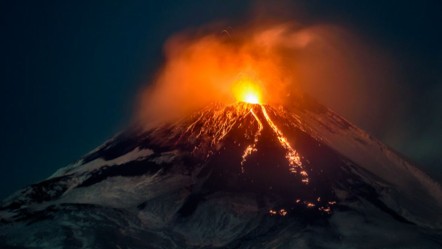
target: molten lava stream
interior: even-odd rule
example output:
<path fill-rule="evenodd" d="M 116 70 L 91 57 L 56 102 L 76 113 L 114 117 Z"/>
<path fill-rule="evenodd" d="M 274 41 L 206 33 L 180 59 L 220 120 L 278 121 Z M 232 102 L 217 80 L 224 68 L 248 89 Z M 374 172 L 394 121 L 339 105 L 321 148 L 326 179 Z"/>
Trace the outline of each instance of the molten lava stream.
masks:
<path fill-rule="evenodd" d="M 243 154 L 241 164 L 241 172 L 244 173 L 244 164 L 246 161 L 247 157 L 257 150 L 256 146 L 260 136 L 263 129 L 263 127 L 262 123 L 258 117 L 253 110 L 254 109 L 250 109 L 250 112 L 258 123 L 258 129 L 256 132 L 254 136 L 254 140 L 253 144 L 247 146 Z"/>
<path fill-rule="evenodd" d="M 264 117 L 268 124 L 276 135 L 279 142 L 286 152 L 286 158 L 289 164 L 289 171 L 294 174 L 299 173 L 302 177 L 302 182 L 308 185 L 309 181 L 308 174 L 305 170 L 302 164 L 301 159 L 297 151 L 293 149 L 288 140 L 277 126 L 270 117 L 264 105 L 260 104 L 261 109 Z M 241 164 L 241 170 L 244 174 L 244 163 L 247 161 L 247 157 L 257 150 L 256 146 L 260 136 L 263 129 L 263 125 L 261 121 L 252 109 L 250 109 L 250 112 L 258 123 L 258 129 L 255 134 L 253 143 L 247 146 L 243 154 Z"/>

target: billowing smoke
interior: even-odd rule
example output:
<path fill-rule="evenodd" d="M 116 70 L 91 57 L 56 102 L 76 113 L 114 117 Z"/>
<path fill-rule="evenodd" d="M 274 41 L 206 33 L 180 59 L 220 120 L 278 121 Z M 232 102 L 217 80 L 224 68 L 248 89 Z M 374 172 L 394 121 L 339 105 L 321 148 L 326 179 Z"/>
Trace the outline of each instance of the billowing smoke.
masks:
<path fill-rule="evenodd" d="M 165 46 L 165 63 L 154 80 L 147 88 L 141 98 L 141 116 L 151 121 L 175 118 L 214 102 L 230 104 L 236 101 L 234 93 L 235 84 L 245 78 L 258 86 L 261 90 L 263 103 L 274 104 L 286 104 L 296 100 L 292 97 L 295 92 L 306 92 L 326 104 L 348 115 L 358 115 L 358 113 L 369 113 L 382 105 L 379 96 L 380 92 L 374 85 L 385 86 L 385 77 L 388 66 L 385 58 L 344 29 L 331 25 L 321 25 L 305 26 L 292 22 L 269 23 L 224 29 L 217 26 L 178 34 L 170 38 Z M 367 118 L 366 122 L 372 122 L 371 118 Z"/>

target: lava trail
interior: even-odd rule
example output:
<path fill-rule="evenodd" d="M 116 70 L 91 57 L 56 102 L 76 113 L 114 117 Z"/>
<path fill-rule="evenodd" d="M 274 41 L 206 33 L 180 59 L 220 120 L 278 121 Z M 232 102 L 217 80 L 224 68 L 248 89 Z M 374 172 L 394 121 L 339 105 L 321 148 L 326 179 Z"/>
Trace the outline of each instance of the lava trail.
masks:
<path fill-rule="evenodd" d="M 248 156 L 252 154 L 253 152 L 257 151 L 257 148 L 256 147 L 259 140 L 259 138 L 263 129 L 263 127 L 262 123 L 258 117 L 253 110 L 252 108 L 250 111 L 250 112 L 258 123 L 258 129 L 255 134 L 254 136 L 254 140 L 253 144 L 247 146 L 243 154 L 241 164 L 241 170 L 243 174 L 244 172 L 244 168 L 243 166 L 246 161 Z"/>
<path fill-rule="evenodd" d="M 301 158 L 299 154 L 290 144 L 287 139 L 282 132 L 271 118 L 268 113 L 264 105 L 260 104 L 259 105 L 261 108 L 262 113 L 267 123 L 271 128 L 275 134 L 280 144 L 286 152 L 286 158 L 289 164 L 289 171 L 294 174 L 299 173 L 302 177 L 302 182 L 306 184 L 309 182 L 308 174 L 302 165 Z M 260 136 L 263 129 L 263 124 L 259 118 L 251 108 L 250 112 L 258 123 L 258 129 L 255 134 L 253 143 L 247 146 L 243 154 L 241 164 L 241 169 L 243 173 L 244 171 L 243 165 L 246 161 L 248 156 L 257 151 L 256 146 Z"/>

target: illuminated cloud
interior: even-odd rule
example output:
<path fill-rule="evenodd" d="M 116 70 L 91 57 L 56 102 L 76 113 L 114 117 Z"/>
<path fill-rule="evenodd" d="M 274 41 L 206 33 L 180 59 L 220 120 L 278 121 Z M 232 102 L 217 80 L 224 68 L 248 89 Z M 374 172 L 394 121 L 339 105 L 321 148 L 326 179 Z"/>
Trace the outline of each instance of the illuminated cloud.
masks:
<path fill-rule="evenodd" d="M 141 118 L 157 121 L 179 117 L 214 102 L 229 104 L 239 100 L 260 103 L 288 105 L 294 101 L 297 93 L 306 92 L 334 107 L 342 107 L 345 112 L 354 112 L 377 107 L 370 100 L 374 94 L 370 83 L 379 70 L 375 65 L 381 65 L 385 60 L 372 50 L 365 49 L 362 43 L 340 28 L 329 25 L 318 25 L 305 27 L 292 22 L 247 25 L 227 31 L 220 28 L 207 28 L 190 32 L 184 32 L 171 37 L 165 45 L 165 63 L 155 78 L 142 93 L 139 112 Z"/>

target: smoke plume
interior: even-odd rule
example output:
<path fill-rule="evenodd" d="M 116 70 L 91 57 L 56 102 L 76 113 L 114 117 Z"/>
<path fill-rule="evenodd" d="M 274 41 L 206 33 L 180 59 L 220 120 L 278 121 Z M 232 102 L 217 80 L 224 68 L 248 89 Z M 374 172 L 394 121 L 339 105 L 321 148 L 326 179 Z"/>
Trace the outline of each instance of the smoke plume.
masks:
<path fill-rule="evenodd" d="M 388 64 L 386 58 L 346 30 L 336 26 L 327 24 L 306 26 L 293 22 L 248 24 L 242 27 L 229 28 L 213 26 L 173 35 L 165 45 L 165 63 L 154 80 L 143 93 L 140 102 L 140 115 L 145 119 L 157 121 L 179 117 L 213 102 L 230 104 L 235 102 L 234 89 L 237 82 L 247 78 L 261 89 L 263 103 L 274 104 L 287 104 L 297 100 L 292 97 L 295 92 L 305 92 L 342 113 L 359 118 L 365 122 L 374 122 L 370 115 L 366 118 L 357 116 L 372 113 L 383 105 L 382 99 L 376 85 L 385 87 Z"/>

